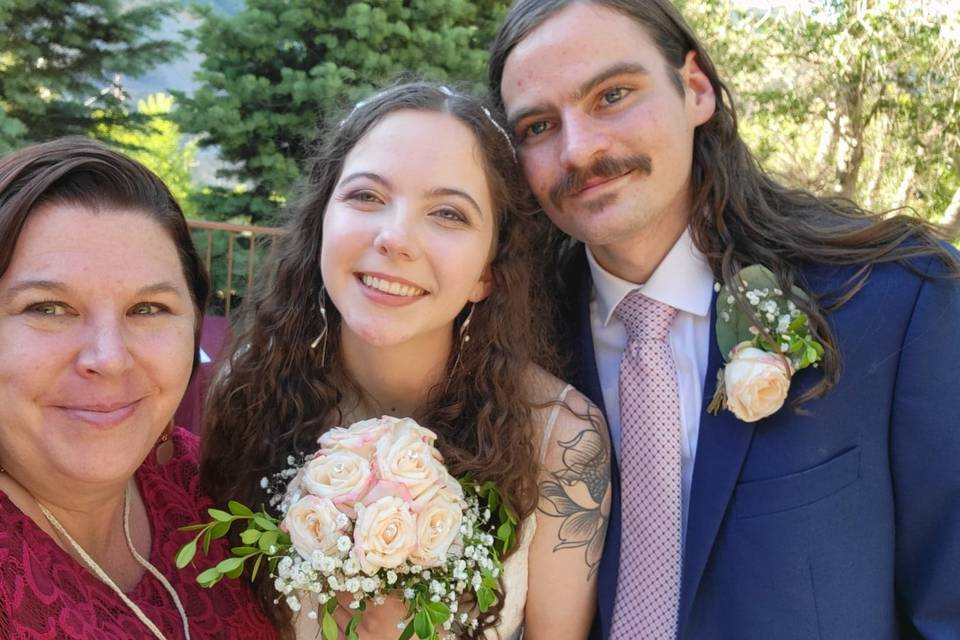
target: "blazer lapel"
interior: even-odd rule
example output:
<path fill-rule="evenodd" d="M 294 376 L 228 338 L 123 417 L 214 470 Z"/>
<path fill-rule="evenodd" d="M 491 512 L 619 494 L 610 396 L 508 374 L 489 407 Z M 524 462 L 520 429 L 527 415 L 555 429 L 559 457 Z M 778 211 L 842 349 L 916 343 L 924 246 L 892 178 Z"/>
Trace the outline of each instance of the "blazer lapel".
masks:
<path fill-rule="evenodd" d="M 683 637 L 685 623 L 690 614 L 697 590 L 721 523 L 731 498 L 754 432 L 754 424 L 740 421 L 727 409 L 714 416 L 706 410 L 714 394 L 718 369 L 724 364 L 716 339 L 716 295 L 714 295 L 711 316 L 708 368 L 704 387 L 703 410 L 701 414 L 689 508 L 689 513 L 684 550 L 678 623 L 679 637 Z"/>

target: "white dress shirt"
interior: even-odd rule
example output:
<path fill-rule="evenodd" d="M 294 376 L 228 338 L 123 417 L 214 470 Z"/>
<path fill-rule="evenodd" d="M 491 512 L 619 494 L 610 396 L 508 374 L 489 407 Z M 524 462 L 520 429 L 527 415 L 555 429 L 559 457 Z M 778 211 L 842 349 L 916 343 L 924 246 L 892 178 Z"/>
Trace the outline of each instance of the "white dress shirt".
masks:
<path fill-rule="evenodd" d="M 670 330 L 669 341 L 677 371 L 680 398 L 681 442 L 682 528 L 684 539 L 702 407 L 704 383 L 708 365 L 710 308 L 713 296 L 714 279 L 708 263 L 702 253 L 695 247 L 687 229 L 674 245 L 645 284 L 631 283 L 610 273 L 599 265 L 589 249 L 586 253 L 593 281 L 590 309 L 592 333 L 598 373 L 613 445 L 619 458 L 621 434 L 619 392 L 619 366 L 627 341 L 625 328 L 614 312 L 620 301 L 637 288 L 646 296 L 677 309 L 678 313 Z"/>

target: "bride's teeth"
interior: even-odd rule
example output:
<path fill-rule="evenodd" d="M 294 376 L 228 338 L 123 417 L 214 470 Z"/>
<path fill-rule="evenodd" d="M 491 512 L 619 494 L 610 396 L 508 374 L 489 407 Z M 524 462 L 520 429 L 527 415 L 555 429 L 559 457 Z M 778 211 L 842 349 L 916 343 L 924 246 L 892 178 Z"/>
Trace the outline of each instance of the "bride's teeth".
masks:
<path fill-rule="evenodd" d="M 394 295 L 405 297 L 420 295 L 424 292 L 418 288 L 401 284 L 397 282 L 390 282 L 368 275 L 364 275 L 360 278 L 366 286 Z"/>

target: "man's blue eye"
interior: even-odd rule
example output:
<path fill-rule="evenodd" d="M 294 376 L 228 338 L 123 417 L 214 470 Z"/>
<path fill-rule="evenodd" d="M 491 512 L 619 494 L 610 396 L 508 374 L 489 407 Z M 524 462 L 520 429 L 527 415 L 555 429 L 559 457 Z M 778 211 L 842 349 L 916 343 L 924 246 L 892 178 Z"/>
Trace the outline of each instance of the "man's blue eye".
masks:
<path fill-rule="evenodd" d="M 607 104 L 615 103 L 623 99 L 626 94 L 626 90 L 622 88 L 616 88 L 606 91 L 603 95 L 603 99 Z"/>

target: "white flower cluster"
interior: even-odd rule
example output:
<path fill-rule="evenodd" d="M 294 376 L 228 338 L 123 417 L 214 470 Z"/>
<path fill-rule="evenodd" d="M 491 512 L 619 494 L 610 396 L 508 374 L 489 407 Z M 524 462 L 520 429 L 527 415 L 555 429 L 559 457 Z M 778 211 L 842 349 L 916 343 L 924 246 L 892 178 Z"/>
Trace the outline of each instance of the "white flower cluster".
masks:
<path fill-rule="evenodd" d="M 444 629 L 477 628 L 477 608 L 466 610 L 460 605 L 466 595 L 476 603 L 478 589 L 489 589 L 500 573 L 489 509 L 482 509 L 476 492 L 465 493 L 459 482 L 450 475 L 433 445 L 436 435 L 409 419 L 382 418 L 357 423 L 346 429 L 335 428 L 320 438 L 321 449 L 297 467 L 297 459 L 287 460 L 291 466 L 279 474 L 286 487 L 282 494 L 276 491 L 275 502 L 283 516 L 281 528 L 290 534 L 291 546 L 275 564 L 271 576 L 278 594 L 294 612 L 302 607 L 301 597 L 309 592 L 322 605 L 342 592 L 351 594 L 350 608 L 360 609 L 363 602 L 381 602 L 389 594 L 402 593 L 406 600 L 421 603 L 441 603 L 452 613 L 443 625 Z"/>
<path fill-rule="evenodd" d="M 275 603 L 283 599 L 293 612 L 301 609 L 303 595 L 310 592 L 321 606 L 342 591 L 351 594 L 350 608 L 358 610 L 362 601 L 381 603 L 388 594 L 400 592 L 408 602 L 423 593 L 429 601 L 445 604 L 453 615 L 442 625 L 446 631 L 477 627 L 476 611 L 461 606 L 464 596 L 480 588 L 486 575 L 497 580 L 501 570 L 494 549 L 495 538 L 488 532 L 491 514 L 487 508 L 481 513 L 478 496 L 468 492 L 457 544 L 452 545 L 444 564 L 428 569 L 416 564 L 404 563 L 392 569 L 376 571 L 373 575 L 366 575 L 351 554 L 353 542 L 349 535 L 338 536 L 335 552 L 328 555 L 317 549 L 306 557 L 293 548 L 277 562 L 273 575 L 275 588 L 279 595 Z M 310 617 L 316 619 L 316 613 L 310 611 Z"/>

